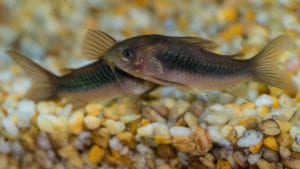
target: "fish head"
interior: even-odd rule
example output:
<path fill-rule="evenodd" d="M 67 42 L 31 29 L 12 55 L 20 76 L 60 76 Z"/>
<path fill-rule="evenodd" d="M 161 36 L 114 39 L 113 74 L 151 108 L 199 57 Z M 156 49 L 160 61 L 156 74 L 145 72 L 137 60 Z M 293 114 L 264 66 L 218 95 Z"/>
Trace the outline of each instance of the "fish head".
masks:
<path fill-rule="evenodd" d="M 148 36 L 137 36 L 139 37 L 134 37 L 120 42 L 111 47 L 107 52 L 105 56 L 105 59 L 110 63 L 115 65 L 124 71 L 131 74 L 139 77 L 143 77 L 145 74 L 147 75 L 152 72 L 150 71 L 154 68 L 152 64 L 157 64 L 157 61 L 154 61 L 152 56 L 156 49 L 157 45 L 154 39 Z M 158 66 L 154 66 L 155 68 Z"/>

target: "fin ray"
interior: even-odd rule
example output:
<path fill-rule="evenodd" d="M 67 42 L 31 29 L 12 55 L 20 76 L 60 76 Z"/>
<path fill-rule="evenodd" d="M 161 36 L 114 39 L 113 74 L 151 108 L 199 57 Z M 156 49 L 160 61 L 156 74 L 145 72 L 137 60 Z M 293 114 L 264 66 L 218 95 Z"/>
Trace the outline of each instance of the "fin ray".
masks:
<path fill-rule="evenodd" d="M 32 85 L 27 94 L 26 97 L 35 101 L 49 99 L 55 97 L 57 94 L 57 83 L 58 77 L 53 74 L 35 63 L 20 53 L 14 50 L 10 50 L 6 52 L 27 74 L 32 80 Z"/>
<path fill-rule="evenodd" d="M 117 43 L 117 41 L 107 34 L 101 31 L 98 31 L 89 29 L 84 36 L 84 38 L 82 48 L 82 53 L 84 57 L 91 59 L 100 59 L 106 52 L 110 47 Z"/>
<path fill-rule="evenodd" d="M 284 35 L 281 35 L 272 41 L 255 56 L 251 59 L 250 59 L 252 67 L 253 76 L 257 81 L 286 90 L 296 94 L 297 90 L 297 87 L 290 77 L 287 74 L 287 73 L 282 70 L 278 67 L 279 57 L 291 46 L 291 42 L 289 37 Z"/>

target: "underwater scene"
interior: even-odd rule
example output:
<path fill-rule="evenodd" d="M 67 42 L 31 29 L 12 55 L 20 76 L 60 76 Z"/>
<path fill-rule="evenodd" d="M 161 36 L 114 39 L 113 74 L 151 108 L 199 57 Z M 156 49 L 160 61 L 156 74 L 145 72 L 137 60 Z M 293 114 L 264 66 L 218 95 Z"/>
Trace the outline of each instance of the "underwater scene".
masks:
<path fill-rule="evenodd" d="M 237 169 L 241 168 L 262 169 L 300 169 L 300 0 L 294 0 L 146 0 L 130 0 L 126 1 L 112 0 L 88 0 L 84 1 L 66 0 L 41 1 L 37 0 L 0 0 L 0 169 Z"/>

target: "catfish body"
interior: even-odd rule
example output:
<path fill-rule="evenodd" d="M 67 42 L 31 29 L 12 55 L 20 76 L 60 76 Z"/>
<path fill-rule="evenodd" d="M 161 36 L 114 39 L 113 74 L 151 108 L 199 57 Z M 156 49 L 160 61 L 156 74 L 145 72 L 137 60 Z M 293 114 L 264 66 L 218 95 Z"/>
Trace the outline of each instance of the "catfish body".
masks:
<path fill-rule="evenodd" d="M 151 83 L 138 79 L 117 68 L 112 68 L 102 60 L 97 61 L 91 64 L 72 71 L 72 72 L 62 76 L 57 76 L 38 65 L 20 53 L 12 50 L 7 52 L 15 62 L 19 64 L 32 79 L 32 86 L 27 95 L 29 98 L 37 101 L 51 99 L 59 97 L 65 97 L 77 103 L 84 103 L 91 101 L 114 98 L 130 94 L 139 95 L 143 93 L 153 86 Z"/>
<path fill-rule="evenodd" d="M 159 35 L 143 35 L 124 40 L 111 47 L 106 53 L 105 58 L 108 62 L 111 62 L 124 71 L 134 76 L 162 85 L 176 86 L 185 89 L 199 90 L 214 89 L 227 89 L 236 85 L 241 82 L 248 80 L 253 80 L 284 89 L 294 93 L 298 90 L 293 81 L 288 77 L 286 73 L 278 68 L 278 58 L 286 49 L 289 44 L 289 38 L 285 36 L 280 36 L 272 41 L 256 55 L 250 59 L 245 60 L 235 59 L 236 55 L 228 56 L 217 54 L 210 51 L 215 47 L 212 42 L 201 38 L 193 37 L 174 37 Z"/>

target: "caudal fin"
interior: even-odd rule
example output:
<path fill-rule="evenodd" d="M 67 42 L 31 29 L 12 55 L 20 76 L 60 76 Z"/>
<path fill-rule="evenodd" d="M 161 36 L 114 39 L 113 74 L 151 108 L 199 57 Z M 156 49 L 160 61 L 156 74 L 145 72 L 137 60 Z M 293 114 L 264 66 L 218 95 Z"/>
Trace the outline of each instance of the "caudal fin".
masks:
<path fill-rule="evenodd" d="M 28 98 L 36 101 L 49 99 L 55 97 L 57 93 L 57 76 L 56 76 L 43 68 L 32 61 L 25 56 L 18 52 L 13 50 L 8 50 L 7 53 L 27 74 L 32 79 L 32 83 L 31 87 L 26 96 Z"/>
<path fill-rule="evenodd" d="M 273 86 L 286 90 L 290 92 L 295 93 L 297 92 L 297 87 L 296 85 L 288 75 L 287 73 L 282 70 L 278 67 L 278 61 L 280 56 L 291 46 L 291 42 L 288 36 L 282 35 L 273 40 L 263 49 L 255 56 L 250 60 L 252 65 L 253 75 L 254 79 L 255 79 L 260 82 Z"/>

